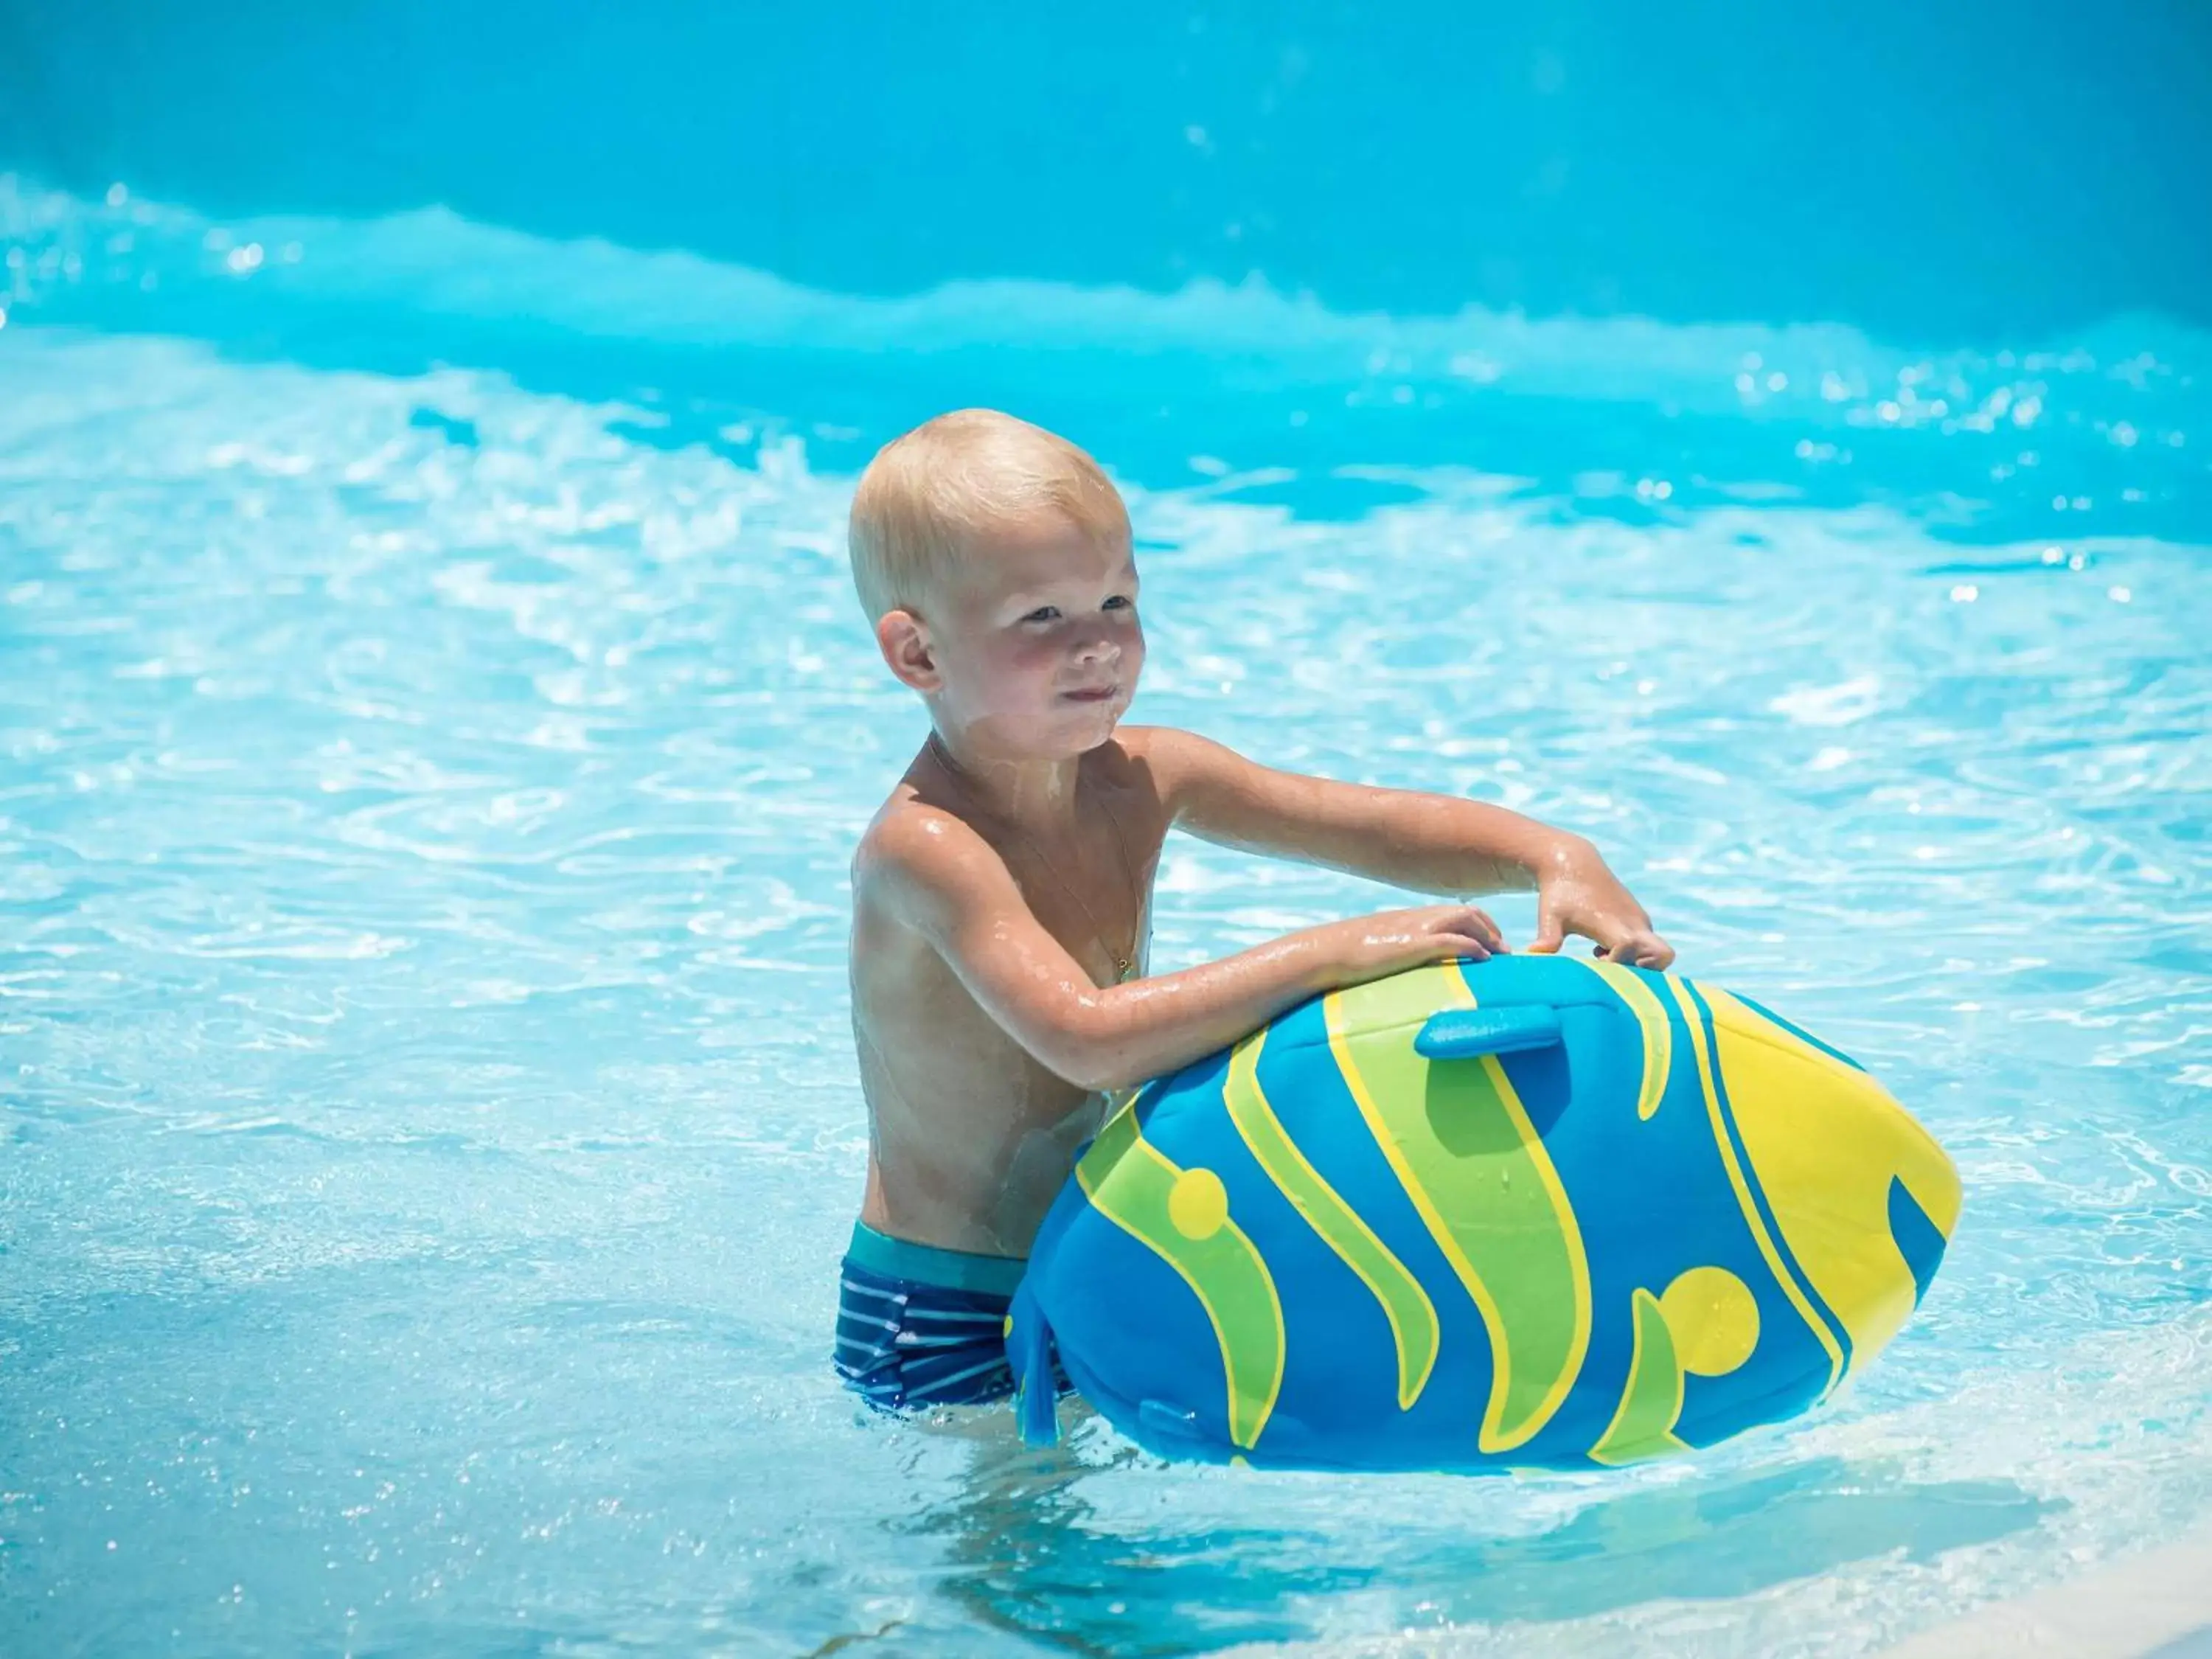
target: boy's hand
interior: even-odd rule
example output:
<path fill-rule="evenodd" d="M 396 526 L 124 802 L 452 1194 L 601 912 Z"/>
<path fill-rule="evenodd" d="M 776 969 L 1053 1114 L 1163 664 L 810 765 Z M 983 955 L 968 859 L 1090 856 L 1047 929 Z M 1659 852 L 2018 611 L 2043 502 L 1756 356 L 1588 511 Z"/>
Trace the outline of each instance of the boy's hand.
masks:
<path fill-rule="evenodd" d="M 1653 929 L 1649 916 L 1589 842 L 1571 837 L 1537 869 L 1538 931 L 1528 949 L 1534 952 L 1556 953 L 1570 933 L 1590 939 L 1596 944 L 1595 955 L 1632 965 L 1663 970 L 1674 959 L 1675 952 Z"/>
<path fill-rule="evenodd" d="M 1461 958 L 1480 961 L 1508 949 L 1495 922 L 1484 911 L 1460 903 L 1387 911 L 1328 926 L 1331 954 L 1351 977 L 1338 983 L 1355 983 L 1437 962 Z"/>

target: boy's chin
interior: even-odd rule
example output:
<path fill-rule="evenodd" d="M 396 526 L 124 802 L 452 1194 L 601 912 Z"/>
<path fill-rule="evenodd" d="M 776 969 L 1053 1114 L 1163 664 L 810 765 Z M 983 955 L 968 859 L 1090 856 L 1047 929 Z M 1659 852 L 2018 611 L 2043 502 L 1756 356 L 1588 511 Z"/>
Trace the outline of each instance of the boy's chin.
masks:
<path fill-rule="evenodd" d="M 1085 718 L 1071 723 L 1080 734 L 1079 752 L 1085 752 L 1100 746 L 1110 740 L 1126 709 L 1126 702 L 1119 698 L 1097 706 L 1095 711 L 1085 710 Z"/>
<path fill-rule="evenodd" d="M 1053 721 L 1048 730 L 1040 733 L 1039 750 L 1058 758 L 1072 758 L 1098 748 L 1111 739 L 1123 710 L 1118 701 L 1081 710 Z"/>

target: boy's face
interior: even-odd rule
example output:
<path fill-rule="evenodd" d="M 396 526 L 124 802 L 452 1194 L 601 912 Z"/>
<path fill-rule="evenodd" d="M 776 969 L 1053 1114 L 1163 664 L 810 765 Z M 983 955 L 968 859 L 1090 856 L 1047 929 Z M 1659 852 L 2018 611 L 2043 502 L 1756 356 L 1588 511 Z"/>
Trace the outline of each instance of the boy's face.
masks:
<path fill-rule="evenodd" d="M 940 720 L 1008 758 L 1066 758 L 1107 742 L 1133 694 L 1146 651 L 1136 606 L 1138 585 L 1132 550 L 1121 538 L 1102 541 L 1057 514 L 1045 513 L 980 532 L 961 570 L 929 599 L 921 625 L 933 686 L 901 674 L 933 699 Z"/>

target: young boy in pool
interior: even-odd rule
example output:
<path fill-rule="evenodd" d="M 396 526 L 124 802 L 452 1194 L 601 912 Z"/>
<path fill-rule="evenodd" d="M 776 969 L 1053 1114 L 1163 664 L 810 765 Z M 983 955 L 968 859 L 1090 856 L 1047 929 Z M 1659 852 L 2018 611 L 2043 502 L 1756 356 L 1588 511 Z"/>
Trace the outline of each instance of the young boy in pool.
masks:
<path fill-rule="evenodd" d="M 984 1402 L 1012 1393 L 1002 1323 L 1034 1235 L 1082 1142 L 1099 1127 L 1106 1096 L 1222 1048 L 1309 996 L 1440 959 L 1484 957 L 1508 948 L 1490 916 L 1460 902 L 1401 909 L 1307 928 L 1212 963 L 1144 978 L 1154 865 L 1169 829 L 1438 894 L 1534 890 L 1540 951 L 1583 934 L 1614 960 L 1663 968 L 1674 954 L 1589 842 L 1498 807 L 1455 798 L 1345 784 L 1269 769 L 1187 731 L 1121 726 L 1145 659 L 1129 519 L 1097 464 L 1070 442 L 1011 416 L 979 409 L 942 415 L 884 447 L 861 477 L 850 516 L 851 567 L 885 664 L 927 704 L 933 730 L 864 835 L 854 860 L 851 972 L 854 1029 L 872 1133 L 865 1198 L 843 1269 L 835 1362 L 869 1402 L 889 1408 Z"/>

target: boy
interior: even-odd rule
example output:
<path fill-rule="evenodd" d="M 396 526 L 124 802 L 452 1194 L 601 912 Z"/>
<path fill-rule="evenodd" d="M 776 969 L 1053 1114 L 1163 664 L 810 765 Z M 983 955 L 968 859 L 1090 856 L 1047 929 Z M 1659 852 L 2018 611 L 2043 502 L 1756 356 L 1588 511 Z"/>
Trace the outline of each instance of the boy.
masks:
<path fill-rule="evenodd" d="M 1002 1323 L 1032 1238 L 1082 1142 L 1100 1127 L 1105 1095 L 1212 1053 L 1313 994 L 1443 958 L 1481 958 L 1506 947 L 1490 917 L 1460 902 L 1406 909 L 1311 927 L 1212 963 L 1142 979 L 1154 863 L 1170 828 L 1436 893 L 1536 890 L 1539 951 L 1582 933 L 1616 960 L 1663 968 L 1674 955 L 1589 843 L 1499 808 L 1455 798 L 1352 786 L 1269 770 L 1190 732 L 1120 727 L 1145 658 L 1129 522 L 1120 497 L 1091 458 L 1066 441 L 1002 413 L 967 410 L 939 416 L 883 448 L 859 483 L 849 527 L 854 577 L 886 665 L 928 705 L 933 731 L 862 838 L 854 862 L 851 974 L 855 1034 L 872 1134 L 865 1199 L 844 1267 L 836 1355 L 839 1372 L 872 1403 L 890 1408 L 983 1402 L 1011 1393 Z"/>

